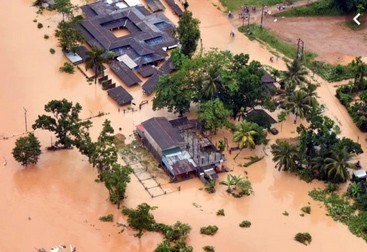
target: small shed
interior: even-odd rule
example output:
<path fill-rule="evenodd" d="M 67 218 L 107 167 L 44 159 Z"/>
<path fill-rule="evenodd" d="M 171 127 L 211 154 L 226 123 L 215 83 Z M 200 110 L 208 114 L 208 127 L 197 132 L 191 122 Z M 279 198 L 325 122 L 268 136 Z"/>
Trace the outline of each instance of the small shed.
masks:
<path fill-rule="evenodd" d="M 83 61 L 82 57 L 80 56 L 76 53 L 71 52 L 67 52 L 66 54 L 65 52 L 65 55 L 72 64 L 76 65 L 82 63 Z"/>
<path fill-rule="evenodd" d="M 118 87 L 111 89 L 107 91 L 108 95 L 119 105 L 122 106 L 127 105 L 132 103 L 133 98 L 123 87 L 119 86 Z"/>

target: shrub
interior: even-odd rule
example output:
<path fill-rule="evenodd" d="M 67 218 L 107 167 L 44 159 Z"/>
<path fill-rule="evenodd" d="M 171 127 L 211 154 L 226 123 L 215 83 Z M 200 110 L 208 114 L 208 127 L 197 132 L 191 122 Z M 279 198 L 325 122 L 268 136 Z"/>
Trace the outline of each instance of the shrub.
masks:
<path fill-rule="evenodd" d="M 251 226 L 251 222 L 247 220 L 242 221 L 239 225 L 240 227 L 245 228 L 249 228 Z"/>
<path fill-rule="evenodd" d="M 202 234 L 209 235 L 213 235 L 218 231 L 218 227 L 214 225 L 210 225 L 206 227 L 201 227 L 200 232 Z"/>
<path fill-rule="evenodd" d="M 206 245 L 208 246 L 204 246 L 203 249 L 204 251 L 209 252 L 214 252 L 215 250 L 216 249 L 212 246 Z"/>
<path fill-rule="evenodd" d="M 339 184 L 330 182 L 328 182 L 327 185 L 326 191 L 330 193 L 337 191 L 339 188 Z"/>
<path fill-rule="evenodd" d="M 311 207 L 309 206 L 304 206 L 306 207 L 302 207 L 301 210 L 303 212 L 309 214 L 311 213 Z"/>
<path fill-rule="evenodd" d="M 45 34 L 44 37 L 44 39 L 49 39 L 49 35 Z"/>
<path fill-rule="evenodd" d="M 216 214 L 218 216 L 225 216 L 224 209 L 219 209 Z"/>
<path fill-rule="evenodd" d="M 216 181 L 215 180 L 211 180 L 205 183 L 205 190 L 209 193 L 215 193 L 216 191 L 215 187 L 216 183 Z"/>
<path fill-rule="evenodd" d="M 75 72 L 75 69 L 73 65 L 67 62 L 65 62 L 63 66 L 59 68 L 59 71 L 62 72 L 72 74 Z"/>
<path fill-rule="evenodd" d="M 55 52 L 55 49 L 52 48 L 49 50 L 51 54 L 55 54 L 56 50 Z"/>
<path fill-rule="evenodd" d="M 302 243 L 307 246 L 307 245 L 311 243 L 312 239 L 311 235 L 310 234 L 306 232 L 307 233 L 297 233 L 294 238 L 297 241 L 301 243 Z"/>
<path fill-rule="evenodd" d="M 37 19 L 34 19 L 33 22 L 36 23 L 37 21 Z"/>
<path fill-rule="evenodd" d="M 109 214 L 105 216 L 101 216 L 99 219 L 100 221 L 105 222 L 113 222 L 113 214 Z"/>
<path fill-rule="evenodd" d="M 42 23 L 38 23 L 37 26 L 38 30 L 39 29 L 43 28 L 43 24 Z"/>
<path fill-rule="evenodd" d="M 282 214 L 285 216 L 289 216 L 289 213 L 286 211 L 285 210 Z"/>

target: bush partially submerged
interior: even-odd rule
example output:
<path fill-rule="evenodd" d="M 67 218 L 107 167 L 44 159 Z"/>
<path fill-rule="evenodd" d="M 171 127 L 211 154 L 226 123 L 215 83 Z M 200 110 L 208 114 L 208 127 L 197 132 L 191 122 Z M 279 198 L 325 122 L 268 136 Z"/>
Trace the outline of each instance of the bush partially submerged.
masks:
<path fill-rule="evenodd" d="M 59 68 L 59 71 L 62 72 L 72 74 L 75 72 L 75 69 L 73 65 L 67 62 L 65 62 L 63 66 Z"/>
<path fill-rule="evenodd" d="M 105 216 L 101 216 L 99 219 L 100 221 L 105 222 L 113 222 L 113 214 L 109 214 Z"/>
<path fill-rule="evenodd" d="M 212 246 L 206 245 L 208 246 L 204 246 L 203 249 L 204 251 L 209 252 L 214 252 L 215 250 L 216 249 Z"/>
<path fill-rule="evenodd" d="M 214 225 L 210 225 L 206 227 L 201 227 L 200 232 L 202 234 L 209 235 L 213 235 L 218 231 L 218 227 Z"/>
<path fill-rule="evenodd" d="M 239 225 L 240 227 L 245 228 L 249 228 L 251 226 L 251 222 L 247 220 L 242 221 Z"/>
<path fill-rule="evenodd" d="M 225 216 L 224 209 L 219 209 L 216 214 L 218 216 Z"/>
<path fill-rule="evenodd" d="M 304 206 L 306 207 L 302 207 L 301 210 L 303 212 L 309 214 L 311 213 L 311 207 L 309 206 Z"/>
<path fill-rule="evenodd" d="M 306 233 L 297 233 L 294 238 L 297 241 L 301 243 L 302 243 L 307 246 L 307 245 L 311 243 L 312 239 L 311 235 L 309 233 L 305 232 Z"/>

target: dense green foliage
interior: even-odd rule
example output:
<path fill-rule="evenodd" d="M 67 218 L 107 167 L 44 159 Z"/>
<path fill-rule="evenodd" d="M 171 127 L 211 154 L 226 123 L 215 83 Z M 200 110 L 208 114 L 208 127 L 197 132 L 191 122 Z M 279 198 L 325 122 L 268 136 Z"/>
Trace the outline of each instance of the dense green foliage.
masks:
<path fill-rule="evenodd" d="M 215 248 L 213 246 L 207 245 L 203 247 L 203 250 L 207 252 L 215 252 Z"/>
<path fill-rule="evenodd" d="M 307 245 L 311 243 L 312 239 L 311 235 L 309 233 L 305 232 L 306 233 L 297 233 L 294 238 L 297 241 L 301 243 L 302 243 L 307 246 Z"/>
<path fill-rule="evenodd" d="M 223 127 L 227 124 L 229 116 L 230 116 L 231 112 L 230 110 L 226 109 L 223 103 L 220 99 L 216 98 L 215 100 L 211 100 L 201 104 L 199 104 L 198 111 L 199 116 L 199 120 L 203 123 L 206 130 L 214 131 L 214 133 L 216 133 L 218 129 L 222 128 Z"/>
<path fill-rule="evenodd" d="M 129 225 L 132 229 L 136 230 L 138 232 L 134 235 L 140 238 L 142 237 L 144 231 L 153 231 L 155 222 L 154 216 L 149 212 L 158 208 L 156 207 L 152 207 L 146 203 L 141 203 L 143 204 L 138 205 L 136 209 L 132 209 L 124 207 L 123 206 L 122 213 L 128 216 L 127 221 Z"/>
<path fill-rule="evenodd" d="M 346 108 L 348 112 L 359 129 L 363 132 L 367 132 L 367 77 L 367 65 L 361 59 L 361 57 L 357 57 L 351 64 L 353 75 L 354 80 L 347 85 L 345 85 L 338 87 L 336 92 L 336 96 L 339 100 Z"/>
<path fill-rule="evenodd" d="M 75 72 L 75 69 L 73 65 L 67 62 L 65 62 L 63 66 L 59 68 L 59 71 L 62 72 L 72 74 Z"/>
<path fill-rule="evenodd" d="M 74 104 L 64 99 L 62 100 L 53 100 L 45 105 L 45 111 L 52 114 L 51 116 L 45 115 L 38 116 L 38 118 L 33 125 L 32 124 L 33 129 L 43 129 L 48 130 L 55 133 L 58 139 L 55 143 L 55 146 L 62 145 L 62 147 L 69 148 L 73 145 L 80 132 L 84 129 L 88 129 L 91 125 L 91 121 L 83 121 L 79 118 L 79 114 L 82 108 L 79 103 Z"/>
<path fill-rule="evenodd" d="M 243 220 L 239 225 L 240 227 L 245 228 L 249 228 L 251 226 L 251 222 L 247 220 Z"/>
<path fill-rule="evenodd" d="M 109 192 L 109 196 L 110 200 L 113 204 L 117 204 L 118 208 L 120 208 L 120 202 L 125 198 L 125 194 L 127 185 L 130 181 L 130 174 L 131 174 L 133 170 L 128 166 L 123 166 L 118 164 L 114 164 L 110 170 L 105 170 L 101 173 L 101 177 L 105 185 Z"/>
<path fill-rule="evenodd" d="M 209 235 L 213 235 L 218 231 L 218 227 L 214 225 L 210 225 L 206 227 L 201 227 L 200 229 L 200 233 L 202 234 Z"/>
<path fill-rule="evenodd" d="M 359 205 L 359 200 L 362 196 L 364 201 L 363 202 L 366 206 L 366 190 L 366 182 L 360 182 L 361 184 L 356 183 L 349 186 L 347 193 L 341 196 L 333 193 L 329 193 L 325 190 L 317 189 L 312 190 L 309 194 L 314 200 L 321 201 L 323 202 L 327 210 L 329 215 L 335 220 L 345 224 L 349 227 L 350 231 L 357 236 L 362 238 L 367 242 L 367 208 L 363 208 L 363 205 Z M 353 205 L 352 198 L 355 202 Z M 357 190 L 356 187 L 360 187 Z"/>
<path fill-rule="evenodd" d="M 100 221 L 105 222 L 113 222 L 113 214 L 109 214 L 105 216 L 101 216 L 99 219 Z"/>
<path fill-rule="evenodd" d="M 260 82 L 263 75 L 260 62 L 253 61 L 248 64 L 249 56 L 244 54 L 234 55 L 228 52 L 213 50 L 202 55 L 198 55 L 190 59 L 186 59 L 179 56 L 178 65 L 181 65 L 177 72 L 161 77 L 159 83 L 156 87 L 156 95 L 153 100 L 153 109 L 158 109 L 167 108 L 169 111 L 182 114 L 189 111 L 192 102 L 201 104 L 202 107 L 207 102 L 213 103 L 212 100 L 218 99 L 224 104 L 224 108 L 230 111 L 233 117 L 239 116 L 245 108 L 252 108 L 258 105 L 274 110 L 275 106 L 270 93 L 266 87 Z"/>
<path fill-rule="evenodd" d="M 77 48 L 83 43 L 83 38 L 80 32 L 75 27 L 77 20 L 76 18 L 71 18 L 70 20 L 66 21 L 62 21 L 58 23 L 57 28 L 55 31 L 55 35 L 58 40 L 59 44 L 63 51 L 67 51 L 76 52 Z"/>
<path fill-rule="evenodd" d="M 309 214 L 311 213 L 311 207 L 309 206 L 304 206 L 306 207 L 302 207 L 301 210 L 303 212 Z"/>
<path fill-rule="evenodd" d="M 200 31 L 199 26 L 200 22 L 197 18 L 193 18 L 192 12 L 185 10 L 182 16 L 179 18 L 178 25 L 174 32 L 177 36 L 180 43 L 182 52 L 187 56 L 190 57 L 195 53 L 200 35 Z"/>
<path fill-rule="evenodd" d="M 248 179 L 242 178 L 239 174 L 239 176 L 228 174 L 225 181 L 221 181 L 220 184 L 223 185 L 227 186 L 227 193 L 231 193 L 234 197 L 238 198 L 244 196 L 248 196 L 253 193 L 253 189 L 251 183 Z"/>
<path fill-rule="evenodd" d="M 33 133 L 29 133 L 27 136 L 18 138 L 15 143 L 15 146 L 12 152 L 14 159 L 20 163 L 24 166 L 27 166 L 31 164 L 36 164 L 41 153 L 41 148 L 39 140 L 35 137 Z"/>

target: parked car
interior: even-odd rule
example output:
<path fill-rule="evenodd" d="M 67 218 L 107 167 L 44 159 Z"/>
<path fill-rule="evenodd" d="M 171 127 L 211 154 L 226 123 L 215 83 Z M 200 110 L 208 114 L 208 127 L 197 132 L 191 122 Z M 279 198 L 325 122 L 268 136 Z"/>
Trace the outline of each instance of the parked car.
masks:
<path fill-rule="evenodd" d="M 277 135 L 279 132 L 276 128 L 272 128 L 269 130 L 273 135 Z"/>

